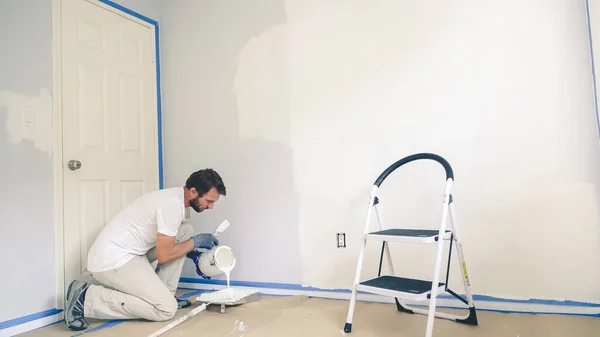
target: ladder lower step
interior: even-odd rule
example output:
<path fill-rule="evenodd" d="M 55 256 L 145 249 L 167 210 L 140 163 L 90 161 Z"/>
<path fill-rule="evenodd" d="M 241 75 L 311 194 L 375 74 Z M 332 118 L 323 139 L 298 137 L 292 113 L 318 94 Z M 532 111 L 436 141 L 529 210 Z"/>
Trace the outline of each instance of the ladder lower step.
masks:
<path fill-rule="evenodd" d="M 420 280 L 387 275 L 364 281 L 359 283 L 357 287 L 358 290 L 370 293 L 399 298 L 419 301 L 428 300 L 427 296 L 431 293 L 432 281 Z M 445 283 L 439 282 L 436 291 L 437 294 L 442 294 L 445 290 Z"/>
<path fill-rule="evenodd" d="M 396 242 L 410 242 L 431 243 L 436 242 L 439 236 L 439 230 L 417 229 L 388 229 L 369 233 L 365 236 L 367 240 L 372 240 Z M 446 229 L 443 239 L 448 239 L 451 237 L 452 231 Z"/>

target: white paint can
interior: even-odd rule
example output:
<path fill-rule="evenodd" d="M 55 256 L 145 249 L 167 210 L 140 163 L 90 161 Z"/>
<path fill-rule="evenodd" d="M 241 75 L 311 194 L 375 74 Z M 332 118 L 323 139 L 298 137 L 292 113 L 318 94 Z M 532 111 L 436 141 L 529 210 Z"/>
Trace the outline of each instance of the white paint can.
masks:
<path fill-rule="evenodd" d="M 198 267 L 203 274 L 209 277 L 213 277 L 228 271 L 230 272 L 234 267 L 236 263 L 236 259 L 234 251 L 229 246 L 217 246 L 210 250 L 203 253 L 200 257 L 198 263 Z"/>

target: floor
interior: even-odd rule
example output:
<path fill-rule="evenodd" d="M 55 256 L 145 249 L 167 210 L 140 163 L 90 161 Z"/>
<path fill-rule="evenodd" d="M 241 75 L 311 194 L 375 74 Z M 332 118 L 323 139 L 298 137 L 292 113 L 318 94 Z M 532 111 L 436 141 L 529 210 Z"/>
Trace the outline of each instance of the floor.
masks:
<path fill-rule="evenodd" d="M 312 298 L 301 296 L 262 296 L 259 301 L 235 307 L 228 307 L 224 314 L 220 314 L 220 307 L 212 307 L 170 330 L 162 336 L 259 337 L 296 337 L 303 336 L 320 337 L 339 336 L 343 335 L 361 337 L 393 336 L 398 337 L 416 337 L 425 335 L 426 316 L 401 313 L 396 310 L 394 305 L 358 302 L 352 333 L 346 334 L 342 331 L 345 321 L 348 302 L 344 301 Z M 435 321 L 433 337 L 596 337 L 600 336 L 600 318 L 573 316 L 512 314 L 478 311 L 479 326 L 468 326 L 441 319 Z M 165 326 L 169 322 L 145 322 L 141 321 L 101 322 L 93 321 L 88 329 L 82 334 L 86 337 L 129 336 L 147 336 Z M 82 332 L 70 331 L 62 322 L 19 336 L 34 337 L 62 337 L 78 335 Z M 198 293 L 188 290 L 178 295 L 195 294 L 189 298 L 193 303 Z M 180 317 L 196 306 L 195 302 L 192 307 L 180 310 L 176 316 Z"/>

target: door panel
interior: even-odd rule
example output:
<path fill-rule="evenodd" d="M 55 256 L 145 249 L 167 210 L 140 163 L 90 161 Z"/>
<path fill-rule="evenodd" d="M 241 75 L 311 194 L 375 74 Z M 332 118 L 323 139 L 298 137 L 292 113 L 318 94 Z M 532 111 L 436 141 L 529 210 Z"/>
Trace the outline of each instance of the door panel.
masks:
<path fill-rule="evenodd" d="M 103 101 L 105 94 L 104 86 L 107 81 L 104 67 L 91 63 L 87 63 L 83 61 L 79 61 L 77 65 L 77 73 L 78 77 L 77 82 L 78 87 L 77 106 L 77 118 L 79 121 L 77 130 L 79 139 L 79 150 L 84 151 L 101 151 L 107 153 L 109 149 L 107 138 L 107 121 L 106 106 Z"/>
<path fill-rule="evenodd" d="M 87 248 L 92 245 L 96 235 L 102 228 L 108 219 L 110 214 L 109 203 L 109 181 L 106 179 L 100 179 L 96 180 L 90 179 L 81 179 L 79 182 L 79 207 L 80 219 L 79 240 L 81 249 L 80 252 L 80 261 L 87 261 Z M 80 263 L 78 273 L 85 274 L 85 263 Z"/>
<path fill-rule="evenodd" d="M 154 30 L 100 5 L 96 1 L 76 0 L 62 0 L 61 4 L 63 141 L 64 177 L 65 282 L 67 286 L 74 278 L 90 280 L 86 268 L 88 251 L 99 232 L 109 219 L 125 205 L 144 193 L 158 189 L 157 118 Z M 68 163 L 71 159 L 82 163 L 78 169 L 70 169 Z"/>

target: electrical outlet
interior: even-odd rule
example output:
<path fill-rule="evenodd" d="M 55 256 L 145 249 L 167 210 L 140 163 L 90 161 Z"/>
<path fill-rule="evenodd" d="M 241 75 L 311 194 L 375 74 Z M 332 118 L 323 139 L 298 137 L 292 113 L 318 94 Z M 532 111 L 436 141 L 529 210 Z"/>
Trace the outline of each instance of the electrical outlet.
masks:
<path fill-rule="evenodd" d="M 345 233 L 337 233 L 337 248 L 346 247 L 346 242 Z"/>

